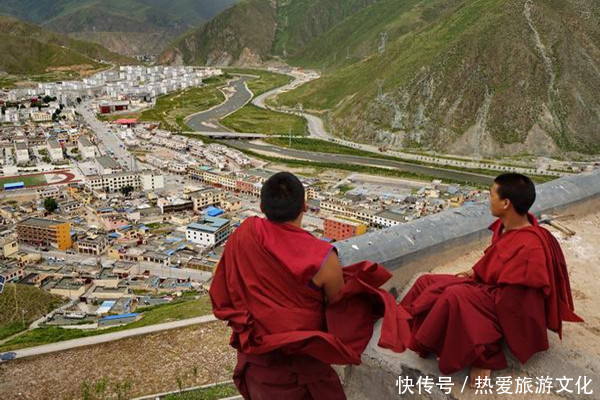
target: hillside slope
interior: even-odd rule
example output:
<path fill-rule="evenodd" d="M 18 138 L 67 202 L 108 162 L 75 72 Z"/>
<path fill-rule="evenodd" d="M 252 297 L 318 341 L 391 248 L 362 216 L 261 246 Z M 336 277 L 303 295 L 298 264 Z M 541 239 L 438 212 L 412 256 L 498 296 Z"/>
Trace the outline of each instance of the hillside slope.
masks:
<path fill-rule="evenodd" d="M 289 106 L 300 106 L 327 114 L 331 129 L 335 134 L 361 141 L 374 141 L 398 147 L 409 146 L 434 149 L 462 154 L 499 155 L 531 154 L 548 155 L 571 151 L 590 153 L 600 153 L 600 46 L 600 4 L 591 0 L 555 0 L 551 2 L 535 2 L 528 0 L 405 1 L 400 8 L 397 1 L 382 0 L 363 10 L 312 41 L 290 60 L 295 64 L 326 68 L 322 79 L 280 97 L 280 103 Z M 388 32 L 385 50 L 380 54 L 378 48 L 381 32 Z M 344 49 L 351 55 L 345 58 Z"/>
<path fill-rule="evenodd" d="M 66 302 L 58 296 L 53 295 L 41 289 L 27 285 L 13 284 L 7 284 L 4 291 L 0 296 L 0 339 L 7 337 L 21 330 L 25 329 L 28 325 Z"/>
<path fill-rule="evenodd" d="M 205 25 L 181 37 L 161 55 L 160 61 L 166 63 L 210 64 L 215 65 L 259 65 L 275 57 L 287 57 L 296 53 L 314 38 L 326 32 L 345 18 L 377 0 L 243 0 L 216 17 Z"/>
<path fill-rule="evenodd" d="M 80 67 L 86 69 L 91 69 L 101 67 L 97 60 L 103 60 L 116 63 L 129 63 L 134 61 L 128 58 L 111 52 L 99 45 L 76 40 L 51 32 L 46 31 L 35 25 L 9 17 L 0 16 L 0 70 L 12 74 L 33 74 L 44 73 L 53 68 L 70 67 Z"/>
<path fill-rule="evenodd" d="M 10 15 L 36 23 L 49 30 L 69 35 L 74 38 L 83 39 L 101 44 L 111 50 L 125 54 L 157 54 L 180 34 L 211 19 L 215 15 L 236 2 L 236 0 L 62 0 L 0 0 L 0 14 Z"/>
<path fill-rule="evenodd" d="M 280 105 L 303 108 L 324 114 L 333 134 L 360 141 L 381 143 L 396 147 L 412 147 L 483 156 L 528 154 L 553 155 L 569 152 L 600 152 L 600 6 L 600 2 L 592 0 L 560 0 L 544 1 L 522 0 L 243 0 L 192 33 L 182 37 L 161 55 L 161 62 L 179 64 L 258 65 L 282 59 L 290 64 L 322 70 L 322 79 L 279 97 Z"/>

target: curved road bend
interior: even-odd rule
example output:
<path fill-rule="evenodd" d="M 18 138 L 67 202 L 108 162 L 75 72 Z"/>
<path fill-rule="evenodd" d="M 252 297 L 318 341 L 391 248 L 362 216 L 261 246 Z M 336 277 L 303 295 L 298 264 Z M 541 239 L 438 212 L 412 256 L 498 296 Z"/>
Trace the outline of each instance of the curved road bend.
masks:
<path fill-rule="evenodd" d="M 161 331 L 186 327 L 191 325 L 207 323 L 217 321 L 213 314 L 199 317 L 159 324 L 116 332 L 81 338 L 27 348 L 11 351 L 16 354 L 16 358 L 21 358 L 34 356 L 72 349 L 74 348 L 95 345 L 131 337 L 138 336 Z M 0 361 L 1 363 L 7 361 Z"/>
<path fill-rule="evenodd" d="M 234 94 L 229 98 L 219 105 L 211 109 L 193 115 L 187 119 L 187 125 L 195 131 L 206 132 L 225 132 L 230 131 L 218 123 L 220 119 L 240 109 L 252 99 L 253 95 L 246 87 L 245 82 L 254 78 L 243 76 L 233 81 L 229 86 L 235 89 Z"/>
<path fill-rule="evenodd" d="M 442 179 L 451 179 L 488 185 L 493 183 L 493 177 L 480 174 L 450 170 L 398 161 L 369 157 L 338 154 L 311 152 L 280 147 L 269 145 L 260 145 L 255 143 L 244 141 L 229 141 L 227 145 L 240 149 L 244 149 L 258 151 L 265 151 L 290 157 L 312 161 L 321 162 L 359 165 L 398 169 L 398 170 L 430 176 L 438 177 Z"/>
<path fill-rule="evenodd" d="M 405 162 L 368 157 L 310 152 L 285 148 L 269 145 L 261 145 L 244 141 L 230 141 L 226 144 L 232 147 L 251 150 L 261 150 L 310 161 L 323 162 L 330 162 L 371 166 L 387 168 L 394 168 L 404 171 L 447 179 L 452 179 L 483 184 L 493 184 L 493 177 L 474 173 L 455 171 L 442 168 L 431 167 Z M 220 105 L 210 110 L 196 114 L 189 118 L 187 124 L 193 129 L 200 132 L 218 132 L 229 131 L 218 124 L 219 119 L 241 108 L 251 99 L 253 104 L 258 107 L 270 109 L 265 103 L 265 99 L 276 93 L 304 84 L 308 80 L 297 78 L 287 85 L 274 89 L 252 99 L 252 93 L 247 89 L 245 82 L 254 78 L 243 76 L 232 83 L 236 91 L 230 98 Z M 311 136 L 323 139 L 329 139 L 328 135 L 320 118 L 307 114 L 302 114 L 308 120 Z"/>

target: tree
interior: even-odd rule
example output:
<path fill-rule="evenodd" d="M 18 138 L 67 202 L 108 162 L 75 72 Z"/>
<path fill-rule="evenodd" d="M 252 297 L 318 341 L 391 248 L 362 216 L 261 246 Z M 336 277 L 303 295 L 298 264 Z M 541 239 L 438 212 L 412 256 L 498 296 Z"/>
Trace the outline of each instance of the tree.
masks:
<path fill-rule="evenodd" d="M 130 185 L 129 185 L 122 187 L 120 190 L 123 195 L 127 197 L 134 191 L 134 187 Z"/>
<path fill-rule="evenodd" d="M 76 100 L 78 104 L 81 104 L 82 100 L 81 97 L 77 97 Z"/>
<path fill-rule="evenodd" d="M 50 197 L 44 200 L 44 206 L 45 210 L 49 213 L 53 213 L 58 208 L 58 204 L 54 198 Z"/>

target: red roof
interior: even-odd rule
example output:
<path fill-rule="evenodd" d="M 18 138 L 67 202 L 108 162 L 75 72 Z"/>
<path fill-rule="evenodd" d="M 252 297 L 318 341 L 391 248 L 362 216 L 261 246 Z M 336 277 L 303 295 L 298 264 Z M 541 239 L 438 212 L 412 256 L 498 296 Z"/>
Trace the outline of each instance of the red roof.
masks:
<path fill-rule="evenodd" d="M 119 119 L 114 122 L 117 124 L 125 125 L 130 124 L 135 124 L 139 121 L 138 120 L 137 118 L 132 118 L 128 119 Z"/>

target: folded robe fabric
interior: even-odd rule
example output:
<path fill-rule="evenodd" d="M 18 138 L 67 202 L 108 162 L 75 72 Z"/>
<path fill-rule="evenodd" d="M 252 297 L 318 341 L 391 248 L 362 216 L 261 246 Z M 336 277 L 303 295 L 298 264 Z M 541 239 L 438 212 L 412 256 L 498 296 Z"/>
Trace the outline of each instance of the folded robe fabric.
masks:
<path fill-rule="evenodd" d="M 246 220 L 230 237 L 211 284 L 210 292 L 214 315 L 219 319 L 227 321 L 232 330 L 230 344 L 242 354 L 249 357 L 271 353 L 308 356 L 327 364 L 360 364 L 360 357 L 372 335 L 375 321 L 383 317 L 382 334 L 378 345 L 399 352 L 404 351 L 409 339 L 410 331 L 407 320 L 411 316 L 401 307 L 397 306 L 394 297 L 380 287 L 392 276 L 383 266 L 368 261 L 343 268 L 345 285 L 335 299 L 325 306 L 323 293 L 311 286 L 311 280 L 333 249 L 331 245 L 292 225 L 274 223 L 262 218 L 253 217 Z"/>
<path fill-rule="evenodd" d="M 500 346 L 501 340 L 505 341 L 511 351 L 520 362 L 525 363 L 534 353 L 548 349 L 547 329 L 557 332 L 562 338 L 562 321 L 579 322 L 583 320 L 575 314 L 565 259 L 558 243 L 551 233 L 538 225 L 534 217 L 529 217 L 534 226 L 503 232 L 500 219 L 489 227 L 493 232 L 492 244 L 485 250 L 485 254 L 473 268 L 475 275 L 473 279 L 456 277 L 451 275 L 425 275 L 418 280 L 401 302 L 414 318 L 411 322 L 412 333 L 411 348 L 423 355 L 432 352 L 440 357 L 439 368 L 444 373 L 452 373 L 471 365 L 493 369 L 506 368 L 506 361 Z"/>

